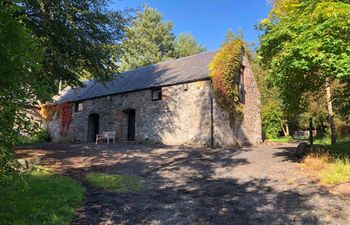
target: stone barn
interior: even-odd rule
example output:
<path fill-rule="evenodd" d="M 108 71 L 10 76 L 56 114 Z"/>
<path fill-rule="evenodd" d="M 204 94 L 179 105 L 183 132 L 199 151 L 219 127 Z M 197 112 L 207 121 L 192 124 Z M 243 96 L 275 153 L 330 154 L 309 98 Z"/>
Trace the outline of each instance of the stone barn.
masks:
<path fill-rule="evenodd" d="M 168 145 L 180 145 L 198 147 L 209 147 L 228 146 L 261 143 L 260 96 L 256 81 L 250 68 L 248 58 L 243 56 L 240 84 L 242 90 L 240 98 L 243 105 L 243 119 L 239 122 L 235 122 L 215 102 L 208 66 L 217 52 L 208 52 L 152 65 L 129 71 L 116 75 L 114 79 L 106 83 L 100 83 L 93 80 L 86 81 L 83 88 L 66 88 L 60 95 L 53 97 L 56 104 L 67 102 L 72 104 L 72 118 L 65 135 L 60 136 L 60 120 L 56 117 L 47 123 L 54 142 L 84 143 L 95 142 L 97 134 L 109 131 L 116 131 L 116 140 L 120 142 L 131 141 L 137 143 L 156 143 Z"/>

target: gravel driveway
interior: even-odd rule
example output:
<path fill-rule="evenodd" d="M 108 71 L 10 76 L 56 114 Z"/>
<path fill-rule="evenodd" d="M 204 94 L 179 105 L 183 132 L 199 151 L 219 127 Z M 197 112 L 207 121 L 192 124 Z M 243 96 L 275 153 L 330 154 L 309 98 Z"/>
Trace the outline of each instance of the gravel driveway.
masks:
<path fill-rule="evenodd" d="M 234 148 L 224 149 L 196 149 L 161 147 L 149 147 L 125 144 L 111 145 L 55 145 L 51 144 L 35 150 L 29 149 L 16 151 L 21 157 L 42 157 L 42 163 L 55 169 L 61 173 L 67 174 L 80 180 L 87 189 L 85 203 L 74 220 L 73 224 L 206 224 L 345 224 L 350 224 L 350 199 L 329 193 L 304 175 L 290 156 L 291 152 L 295 146 L 291 145 L 282 145 L 272 146 L 264 145 L 239 149 Z M 94 188 L 85 182 L 84 175 L 92 171 L 96 171 L 109 173 L 132 174 L 141 177 L 144 187 L 142 191 L 137 193 L 113 193 Z"/>

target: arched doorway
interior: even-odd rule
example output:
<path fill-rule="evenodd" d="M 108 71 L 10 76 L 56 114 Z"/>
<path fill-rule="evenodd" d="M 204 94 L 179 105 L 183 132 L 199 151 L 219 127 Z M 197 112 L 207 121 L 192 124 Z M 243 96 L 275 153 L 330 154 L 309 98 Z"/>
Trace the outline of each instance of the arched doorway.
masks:
<path fill-rule="evenodd" d="M 127 116 L 127 140 L 130 141 L 134 141 L 135 139 L 135 109 L 127 109 L 123 111 Z"/>
<path fill-rule="evenodd" d="M 95 142 L 96 140 L 96 135 L 99 134 L 99 114 L 93 113 L 89 115 L 88 120 L 88 134 L 87 139 L 88 143 Z"/>

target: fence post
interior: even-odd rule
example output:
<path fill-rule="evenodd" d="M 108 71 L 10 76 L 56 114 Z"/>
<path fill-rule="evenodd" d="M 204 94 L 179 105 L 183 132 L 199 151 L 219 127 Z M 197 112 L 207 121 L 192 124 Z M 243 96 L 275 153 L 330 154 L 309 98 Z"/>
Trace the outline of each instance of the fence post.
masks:
<path fill-rule="evenodd" d="M 313 144 L 313 123 L 312 118 L 309 118 L 309 136 L 310 148 Z"/>

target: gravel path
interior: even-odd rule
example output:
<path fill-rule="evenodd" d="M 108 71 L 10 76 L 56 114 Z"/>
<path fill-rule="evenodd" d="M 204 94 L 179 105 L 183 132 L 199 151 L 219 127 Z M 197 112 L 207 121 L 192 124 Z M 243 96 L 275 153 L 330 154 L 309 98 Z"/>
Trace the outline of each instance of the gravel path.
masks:
<path fill-rule="evenodd" d="M 72 223 L 76 225 L 97 224 L 250 224 L 350 224 L 350 199 L 334 195 L 323 189 L 301 173 L 299 167 L 289 155 L 295 146 L 291 145 L 282 145 L 272 146 L 264 145 L 239 149 L 197 149 L 150 147 L 134 145 L 119 144 L 114 146 L 98 145 L 48 145 L 38 150 L 17 150 L 18 155 L 25 157 L 41 157 L 43 164 L 51 167 L 62 173 L 72 176 L 80 180 L 87 189 L 85 203 Z M 144 187 L 142 191 L 137 193 L 118 193 L 108 192 L 94 188 L 85 182 L 84 175 L 92 171 L 97 171 L 109 173 L 132 174 L 141 177 Z"/>

